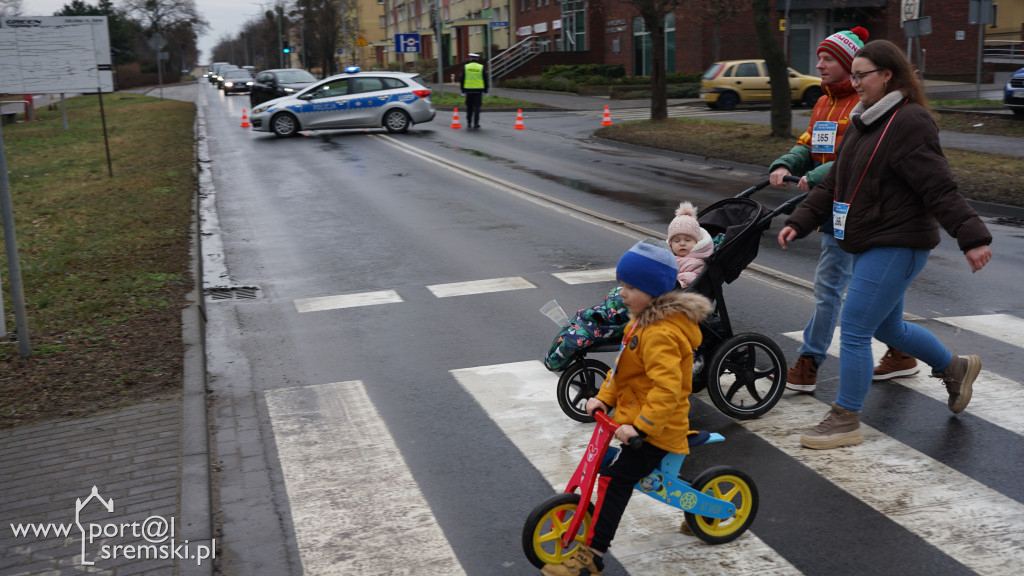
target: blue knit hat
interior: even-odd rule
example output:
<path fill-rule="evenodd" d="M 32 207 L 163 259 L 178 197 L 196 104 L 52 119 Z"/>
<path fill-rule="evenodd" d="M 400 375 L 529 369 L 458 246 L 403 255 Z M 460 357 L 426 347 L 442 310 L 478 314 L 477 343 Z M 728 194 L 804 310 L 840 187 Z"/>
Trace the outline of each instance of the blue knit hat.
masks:
<path fill-rule="evenodd" d="M 616 275 L 619 281 L 626 283 L 644 292 L 653 297 L 657 297 L 674 289 L 678 273 L 676 258 L 664 242 L 654 239 L 648 239 L 637 243 L 621 257 L 616 268 Z"/>

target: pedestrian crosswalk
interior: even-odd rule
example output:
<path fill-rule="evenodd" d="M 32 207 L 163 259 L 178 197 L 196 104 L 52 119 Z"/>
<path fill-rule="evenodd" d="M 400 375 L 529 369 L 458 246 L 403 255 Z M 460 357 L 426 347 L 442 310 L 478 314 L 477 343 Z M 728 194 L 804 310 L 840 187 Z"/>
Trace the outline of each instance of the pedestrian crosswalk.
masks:
<path fill-rule="evenodd" d="M 309 574 L 402 574 L 401 567 L 429 558 L 430 574 L 457 575 L 469 573 L 434 520 L 435 513 L 402 460 L 401 453 L 365 389 L 378 383 L 365 380 L 265 391 L 304 570 Z M 827 451 L 802 449 L 798 436 L 824 416 L 832 397 L 791 393 L 763 417 L 734 423 L 785 458 L 807 470 L 867 510 L 916 538 L 935 556 L 979 575 L 1015 576 L 1024 562 L 1024 506 L 1018 493 L 978 475 L 977 468 L 954 465 L 925 447 L 913 446 L 885 426 L 863 424 L 864 444 Z M 563 490 L 589 438 L 590 426 L 565 418 L 555 400 L 556 377 L 536 358 L 516 362 L 450 369 L 451 377 L 556 492 Z M 654 576 L 682 574 L 809 574 L 776 539 L 765 538 L 760 528 L 774 529 L 771 518 L 756 519 L 750 531 L 734 542 L 714 547 L 679 531 L 683 513 L 646 498 L 633 498 L 611 550 L 616 560 L 629 574 Z M 1024 432 L 1024 397 L 1021 383 L 984 367 L 975 384 L 973 398 L 966 412 L 955 419 L 957 428 L 971 430 L 983 425 L 1019 442 Z M 1024 320 L 1008 314 L 928 318 L 971 334 L 993 338 L 1023 348 Z M 403 298 L 388 291 L 357 295 L 324 296 L 294 300 L 297 312 L 308 313 L 364 305 L 401 304 Z M 426 288 L 436 299 L 537 287 L 522 277 L 433 285 Z M 944 412 L 947 392 L 923 364 L 917 376 L 876 384 L 934 400 Z M 397 550 L 373 533 L 373 515 L 402 518 L 415 535 L 412 546 Z M 553 275 L 568 285 L 614 281 L 612 269 L 558 272 Z M 796 346 L 803 333 L 793 332 L 775 336 L 784 349 Z M 721 445 L 697 447 L 700 457 L 713 460 Z M 726 444 L 750 441 L 740 433 L 726 434 Z M 838 329 L 828 354 L 838 358 L 840 337 Z M 344 540 L 346 550 L 340 557 L 330 543 Z M 938 429 L 932 445 L 951 442 Z M 533 573 L 524 559 L 515 573 Z M 524 517 L 538 502 L 522 502 Z M 365 478 L 359 469 L 374 469 L 376 478 Z M 885 346 L 874 342 L 874 355 L 880 358 Z M 388 491 L 381 491 L 379 476 L 388 478 Z M 779 498 L 778 493 L 764 492 L 761 499 Z M 507 538 L 518 543 L 519 533 L 508 533 Z M 717 461 L 742 468 L 742 462 Z M 938 573 L 923 567 L 921 574 Z"/>
<path fill-rule="evenodd" d="M 688 117 L 722 116 L 723 112 L 710 109 L 705 106 L 688 106 L 673 106 L 667 108 L 667 114 L 669 118 Z M 614 123 L 628 121 L 649 120 L 651 116 L 650 108 L 632 108 L 616 109 L 612 107 L 610 111 L 611 119 Z M 573 114 L 588 117 L 603 118 L 603 111 L 578 111 Z M 750 111 L 730 111 L 729 114 L 746 114 Z"/>

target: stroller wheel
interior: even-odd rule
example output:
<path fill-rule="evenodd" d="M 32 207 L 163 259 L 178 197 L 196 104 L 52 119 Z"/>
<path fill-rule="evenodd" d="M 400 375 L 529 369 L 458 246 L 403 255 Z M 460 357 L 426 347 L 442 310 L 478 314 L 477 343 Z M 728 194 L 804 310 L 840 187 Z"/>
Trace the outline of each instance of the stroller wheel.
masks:
<path fill-rule="evenodd" d="M 785 389 L 786 363 L 783 353 L 774 341 L 768 337 L 758 333 L 747 333 L 734 336 L 723 341 L 712 355 L 707 372 L 707 385 L 709 396 L 719 410 L 735 419 L 751 419 L 762 415 L 772 409 L 780 399 Z"/>
<path fill-rule="evenodd" d="M 557 387 L 557 396 L 559 405 L 563 412 L 573 420 L 586 423 L 591 423 L 596 420 L 587 413 L 585 407 L 587 400 L 597 395 L 600 386 L 603 382 L 610 368 L 603 362 L 592 359 L 584 359 L 573 362 L 560 376 Z"/>
<path fill-rule="evenodd" d="M 705 389 L 708 377 L 708 360 L 703 353 L 703 348 L 699 348 L 693 353 L 694 359 L 692 382 L 692 393 L 695 394 Z"/>

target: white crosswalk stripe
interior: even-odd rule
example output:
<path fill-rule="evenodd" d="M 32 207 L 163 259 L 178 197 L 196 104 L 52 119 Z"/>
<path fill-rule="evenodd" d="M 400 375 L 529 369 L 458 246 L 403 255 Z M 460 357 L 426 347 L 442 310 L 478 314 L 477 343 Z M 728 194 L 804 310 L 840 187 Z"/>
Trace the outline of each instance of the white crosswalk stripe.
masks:
<path fill-rule="evenodd" d="M 296 536 L 306 573 L 349 574 L 356 566 L 337 559 L 328 544 L 336 534 L 367 531 L 355 510 L 376 509 L 387 515 L 408 518 L 420 547 L 407 552 L 430 562 L 432 574 L 459 575 L 464 572 L 374 407 L 359 381 L 269 391 L 266 395 L 296 528 Z M 820 452 L 801 448 L 798 436 L 821 419 L 831 399 L 793 394 L 761 418 L 737 423 L 857 500 L 978 575 L 1013 576 L 1024 563 L 1024 504 L 862 422 L 865 442 L 858 446 Z M 452 377 L 471 395 L 503 433 L 558 492 L 564 488 L 588 440 L 591 426 L 570 420 L 559 410 L 554 393 L 558 376 L 535 360 L 451 370 Z M 742 538 L 716 547 L 678 532 L 683 513 L 647 498 L 636 497 L 627 510 L 611 553 L 632 574 L 747 574 L 798 575 L 801 571 L 757 536 L 758 522 Z M 977 378 L 967 414 L 1014 434 L 1024 435 L 1024 398 L 1020 383 L 983 369 Z M 1009 314 L 933 318 L 939 322 L 1024 348 L 1024 321 Z M 379 292 L 294 300 L 299 312 L 403 301 L 395 292 Z M 436 298 L 536 287 L 521 277 L 427 286 Z M 356 453 L 356 458 L 374 458 L 372 465 L 406 489 L 401 497 L 380 498 L 377 485 L 357 477 L 339 476 Z M 930 368 L 919 361 L 919 375 L 878 383 L 874 386 L 904 386 L 945 405 L 947 394 L 939 379 L 929 378 Z M 350 557 L 377 562 L 380 575 L 403 561 L 381 543 L 368 538 L 365 549 L 353 550 Z M 568 285 L 614 281 L 613 268 L 552 273 Z M 828 354 L 838 358 L 841 336 L 838 328 Z M 886 347 L 873 341 L 874 357 L 881 357 Z M 346 438 L 344 450 L 327 439 Z M 800 342 L 802 332 L 789 332 L 783 335 Z M 714 445 L 697 449 L 714 451 Z"/>
<path fill-rule="evenodd" d="M 361 382 L 353 381 L 266 391 L 265 396 L 284 477 L 298 546 L 305 574 L 346 576 L 380 574 L 410 574 L 410 566 L 430 566 L 429 574 L 440 576 L 461 576 L 465 573 L 435 520 L 431 510 Z M 384 519 L 401 518 L 401 546 L 396 546 L 396 532 L 382 529 L 379 520 Z M 382 490 L 382 479 L 386 479 L 387 488 Z"/>
<path fill-rule="evenodd" d="M 1008 379 L 983 369 L 979 374 L 973 387 L 973 393 L 968 409 L 971 414 L 1017 434 L 1024 435 L 1024 397 L 1020 383 Z M 872 384 L 877 386 L 902 385 L 946 404 L 948 397 L 946 390 L 939 379 L 930 377 L 931 368 L 919 360 L 918 365 L 921 371 L 918 375 Z M 836 328 L 828 353 L 835 358 L 839 358 L 840 329 Z M 982 317 L 976 317 L 974 321 L 968 322 L 961 318 L 949 319 L 938 318 L 939 321 L 956 320 L 963 325 L 986 326 Z M 878 359 L 886 352 L 886 346 L 875 339 L 872 343 L 873 356 Z M 802 332 L 788 332 L 785 336 L 802 342 Z"/>
<path fill-rule="evenodd" d="M 453 370 L 452 374 L 477 401 L 518 448 L 558 491 L 562 490 L 572 474 L 589 440 L 592 425 L 576 423 L 562 413 L 554 399 L 557 376 L 546 370 L 539 361 Z M 651 499 L 639 496 L 632 499 L 618 530 L 612 550 L 615 557 L 633 574 L 651 576 L 686 574 L 733 575 L 761 574 L 788 575 L 801 573 L 749 531 L 734 542 L 717 546 L 706 545 L 695 537 L 680 534 L 679 527 L 684 517 L 682 512 Z M 714 450 L 713 445 L 697 449 Z"/>
<path fill-rule="evenodd" d="M 721 115 L 721 111 L 712 110 L 704 106 L 673 106 L 667 108 L 667 114 L 669 118 L 688 117 L 699 117 Z M 610 110 L 611 120 L 615 123 L 623 121 L 649 120 L 651 115 L 650 108 L 638 108 L 616 109 L 612 106 Z M 578 111 L 573 113 L 582 116 L 603 118 L 603 110 L 599 111 Z M 730 111 L 729 114 L 746 114 L 748 111 Z"/>

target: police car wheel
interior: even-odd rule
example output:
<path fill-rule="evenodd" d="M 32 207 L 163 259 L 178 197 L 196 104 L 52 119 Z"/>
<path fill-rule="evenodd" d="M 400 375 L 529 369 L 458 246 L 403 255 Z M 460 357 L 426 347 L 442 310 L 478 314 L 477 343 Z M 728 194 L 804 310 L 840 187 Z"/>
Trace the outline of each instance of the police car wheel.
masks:
<path fill-rule="evenodd" d="M 384 117 L 384 125 L 388 132 L 393 133 L 403 133 L 407 131 L 411 124 L 409 116 L 402 110 L 395 109 L 387 112 Z"/>
<path fill-rule="evenodd" d="M 281 113 L 271 118 L 271 126 L 274 134 L 279 137 L 285 138 L 297 135 L 299 131 L 299 125 L 297 119 L 292 115 L 288 113 Z"/>

